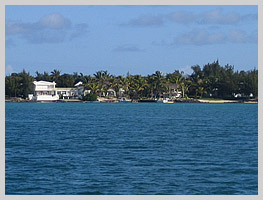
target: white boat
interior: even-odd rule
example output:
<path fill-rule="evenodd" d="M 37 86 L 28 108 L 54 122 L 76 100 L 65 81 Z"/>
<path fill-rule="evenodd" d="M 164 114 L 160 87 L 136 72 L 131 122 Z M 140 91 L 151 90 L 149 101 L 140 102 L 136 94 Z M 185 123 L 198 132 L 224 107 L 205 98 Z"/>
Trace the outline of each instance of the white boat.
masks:
<path fill-rule="evenodd" d="M 124 97 L 120 99 L 119 102 L 120 103 L 131 103 L 131 100 L 128 100 Z"/>
<path fill-rule="evenodd" d="M 166 101 L 162 103 L 174 103 L 174 101 L 172 100 L 166 100 Z"/>
<path fill-rule="evenodd" d="M 174 101 L 170 99 L 167 98 L 163 100 L 163 103 L 174 103 Z"/>

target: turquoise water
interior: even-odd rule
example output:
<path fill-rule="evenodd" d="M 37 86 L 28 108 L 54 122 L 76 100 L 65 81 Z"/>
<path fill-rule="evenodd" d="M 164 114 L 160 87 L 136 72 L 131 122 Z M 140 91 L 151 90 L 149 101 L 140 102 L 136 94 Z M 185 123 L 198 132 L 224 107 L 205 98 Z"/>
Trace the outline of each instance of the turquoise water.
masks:
<path fill-rule="evenodd" d="M 46 194 L 50 195 L 59 194 L 94 194 L 98 195 L 107 194 L 159 194 L 186 195 L 245 194 L 254 195 L 258 194 L 258 104 L 186 104 L 182 103 L 172 104 L 139 103 L 135 104 L 71 103 L 5 103 L 5 194 Z"/>

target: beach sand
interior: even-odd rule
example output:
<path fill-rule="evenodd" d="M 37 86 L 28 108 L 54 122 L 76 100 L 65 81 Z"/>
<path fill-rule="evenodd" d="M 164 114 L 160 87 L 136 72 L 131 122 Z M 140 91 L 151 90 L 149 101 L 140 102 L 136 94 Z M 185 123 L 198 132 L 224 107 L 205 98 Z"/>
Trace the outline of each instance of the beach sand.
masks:
<path fill-rule="evenodd" d="M 256 101 L 245 101 L 243 102 L 239 100 L 198 100 L 199 102 L 206 103 L 259 103 Z"/>

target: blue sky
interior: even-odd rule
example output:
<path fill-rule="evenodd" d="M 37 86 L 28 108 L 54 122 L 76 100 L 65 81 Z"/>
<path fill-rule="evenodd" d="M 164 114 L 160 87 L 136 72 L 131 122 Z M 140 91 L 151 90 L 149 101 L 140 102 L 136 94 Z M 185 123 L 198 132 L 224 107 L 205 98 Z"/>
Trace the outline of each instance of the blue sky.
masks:
<path fill-rule="evenodd" d="M 229 64 L 234 65 L 235 70 L 250 70 L 258 66 L 258 25 L 257 6 L 113 6 L 5 6 L 6 16 L 5 51 L 5 67 L 6 73 L 19 72 L 25 69 L 35 76 L 35 71 L 44 72 L 50 72 L 54 69 L 59 69 L 63 73 L 81 72 L 85 74 L 92 74 L 99 70 L 107 70 L 113 75 L 138 74 L 147 75 L 159 70 L 163 72 L 172 72 L 176 70 L 192 73 L 191 66 L 198 64 L 202 66 L 218 59 L 221 65 Z"/>

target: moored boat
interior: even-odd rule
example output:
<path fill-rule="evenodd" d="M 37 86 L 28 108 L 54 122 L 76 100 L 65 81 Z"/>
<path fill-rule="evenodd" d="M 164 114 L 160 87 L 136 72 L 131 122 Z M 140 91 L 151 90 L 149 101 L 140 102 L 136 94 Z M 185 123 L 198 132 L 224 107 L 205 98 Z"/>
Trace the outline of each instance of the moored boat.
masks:
<path fill-rule="evenodd" d="M 129 100 L 128 100 L 124 97 L 120 99 L 119 102 L 120 103 L 131 103 L 133 101 Z"/>
<path fill-rule="evenodd" d="M 158 98 L 157 103 L 174 103 L 174 101 L 168 98 L 162 100 L 160 98 L 159 100 Z"/>
<path fill-rule="evenodd" d="M 170 99 L 167 99 L 163 100 L 163 103 L 174 103 L 174 101 Z"/>

